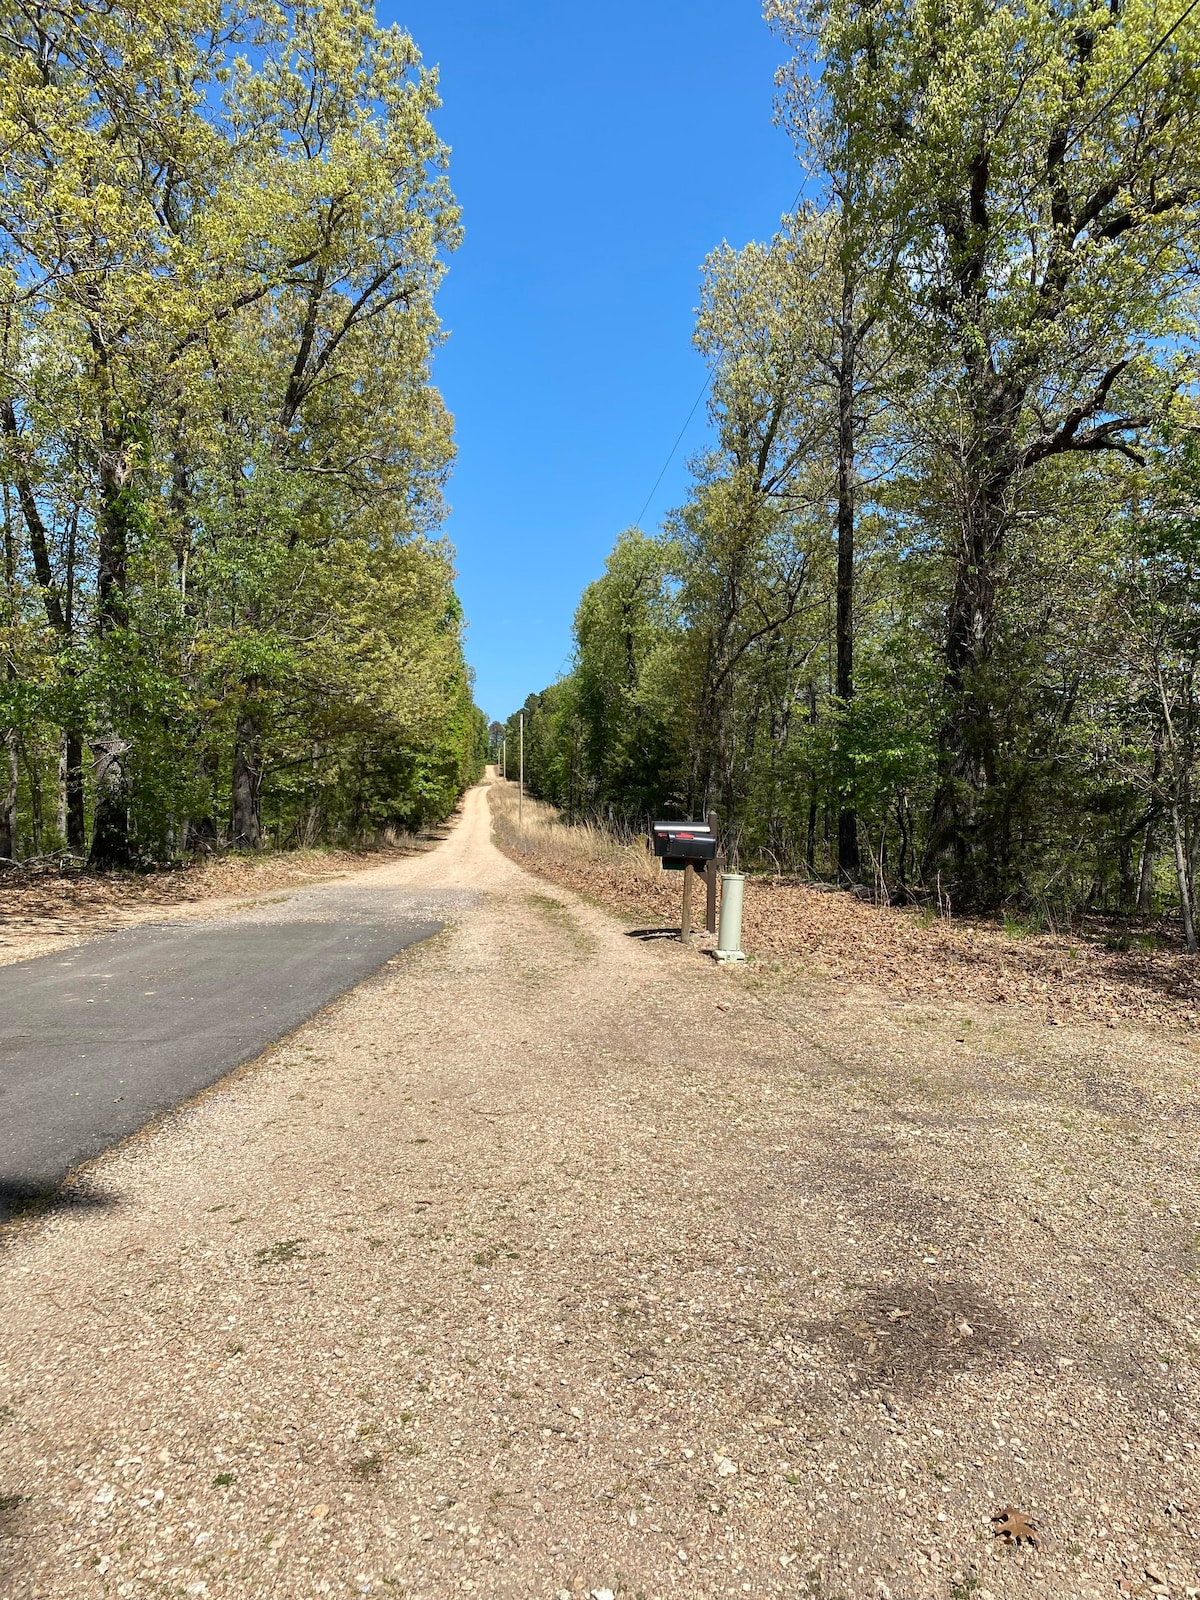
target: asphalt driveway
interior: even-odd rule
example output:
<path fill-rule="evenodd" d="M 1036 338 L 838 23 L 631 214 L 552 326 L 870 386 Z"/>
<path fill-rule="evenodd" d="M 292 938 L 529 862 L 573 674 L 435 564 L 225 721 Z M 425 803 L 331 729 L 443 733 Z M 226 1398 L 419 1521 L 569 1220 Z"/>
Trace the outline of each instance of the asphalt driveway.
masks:
<path fill-rule="evenodd" d="M 0 1220 L 29 1200 L 53 1191 L 67 1173 L 217 1080 L 375 972 L 404 948 L 429 937 L 444 925 L 429 899 L 359 892 L 341 886 L 282 897 L 262 916 L 132 929 L 37 959 L 0 967 Z"/>

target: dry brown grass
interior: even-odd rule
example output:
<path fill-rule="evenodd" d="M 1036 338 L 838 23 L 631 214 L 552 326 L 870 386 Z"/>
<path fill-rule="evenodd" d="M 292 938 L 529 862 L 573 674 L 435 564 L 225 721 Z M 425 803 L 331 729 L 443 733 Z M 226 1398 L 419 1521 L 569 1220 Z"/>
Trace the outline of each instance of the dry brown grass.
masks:
<path fill-rule="evenodd" d="M 748 954 L 846 982 L 868 984 L 905 1000 L 984 1002 L 1027 1009 L 1050 1024 L 1073 1017 L 1114 1023 L 1121 1019 L 1161 1024 L 1192 1033 L 1200 1019 L 1200 962 L 1179 948 L 1113 949 L 1098 938 L 1047 933 L 1016 937 L 991 921 L 963 918 L 928 920 L 914 911 L 866 903 L 828 888 L 761 876 L 747 879 L 742 941 Z M 527 868 L 583 895 L 630 921 L 649 919 L 666 926 L 679 924 L 680 877 L 663 873 L 642 846 L 619 843 L 593 828 L 569 828 L 550 808 L 527 801 L 524 838 L 507 819 L 508 798 L 496 796 L 493 811 L 506 817 L 495 825 L 498 845 Z"/>
<path fill-rule="evenodd" d="M 657 863 L 647 850 L 644 841 L 623 839 L 590 824 L 566 825 L 557 809 L 525 796 L 523 829 L 518 826 L 518 787 L 511 782 L 495 781 L 490 791 L 493 833 L 498 846 L 513 859 L 538 871 L 542 863 L 566 872 L 578 872 L 599 866 L 637 883 L 652 884 L 662 876 Z"/>

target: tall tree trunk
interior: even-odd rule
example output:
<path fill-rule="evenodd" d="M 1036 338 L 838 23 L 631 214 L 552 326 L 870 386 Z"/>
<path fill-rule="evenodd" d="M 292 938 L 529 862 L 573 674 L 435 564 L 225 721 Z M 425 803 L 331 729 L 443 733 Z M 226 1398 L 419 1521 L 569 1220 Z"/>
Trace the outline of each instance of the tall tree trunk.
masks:
<path fill-rule="evenodd" d="M 818 813 L 818 787 L 815 771 L 810 777 L 806 840 L 806 861 L 809 873 L 815 875 L 815 859 Z M 818 718 L 816 681 L 810 678 L 807 685 L 808 719 L 810 726 L 815 728 Z"/>
<path fill-rule="evenodd" d="M 321 755 L 321 744 L 314 740 L 310 751 L 311 797 L 303 832 L 302 844 L 307 848 L 313 847 L 320 841 L 322 820 L 320 797 L 319 774 Z"/>
<path fill-rule="evenodd" d="M 1118 910 L 1127 913 L 1134 904 L 1136 892 L 1136 880 L 1134 864 L 1132 836 L 1123 833 L 1118 840 Z"/>
<path fill-rule="evenodd" d="M 0 857 L 15 862 L 18 848 L 18 783 L 17 746 L 18 730 L 14 727 L 4 732 L 3 741 L 7 754 L 7 784 L 0 807 Z M 12 519 L 8 479 L 3 483 L 3 553 L 5 589 L 10 609 L 15 614 L 15 590 L 17 555 Z M 16 679 L 16 669 L 11 659 L 6 667 L 9 681 Z M 2 403 L 6 412 L 12 413 L 11 401 Z M 4 432 L 10 432 L 5 421 Z"/>
<path fill-rule="evenodd" d="M 232 790 L 232 843 L 234 848 L 256 850 L 262 847 L 261 810 L 261 795 L 263 754 L 261 721 L 256 707 L 246 706 L 239 716 L 235 739 Z"/>
<path fill-rule="evenodd" d="M 97 626 L 102 647 L 128 627 L 127 582 L 132 465 L 130 452 L 120 430 L 105 429 L 99 463 L 100 507 L 98 519 Z M 133 856 L 130 833 L 130 788 L 125 761 L 130 747 L 112 725 L 92 742 L 94 761 L 94 812 L 90 864 L 102 868 L 131 866 Z"/>
<path fill-rule="evenodd" d="M 127 627 L 129 620 L 127 595 L 129 546 L 134 517 L 133 484 L 135 465 L 132 445 L 121 429 L 106 429 L 99 460 L 99 489 L 97 593 L 100 631 L 102 636 Z"/>
<path fill-rule="evenodd" d="M 40 857 L 43 849 L 43 794 L 41 780 L 41 773 L 36 746 L 31 750 L 27 744 L 23 751 L 30 804 L 29 808 L 31 837 L 34 855 Z"/>
<path fill-rule="evenodd" d="M 12 454 L 10 466 L 28 532 L 35 577 L 38 584 L 49 624 L 60 640 L 68 640 L 70 632 L 69 621 L 54 579 L 49 536 L 38 507 L 36 492 L 27 465 L 32 455 L 32 448 L 20 429 L 15 407 L 11 399 L 4 399 L 0 404 L 0 430 L 8 440 Z M 5 523 L 6 545 L 10 536 L 7 484 L 5 494 Z"/>
<path fill-rule="evenodd" d="M 1154 846 L 1154 835 L 1155 819 L 1152 815 L 1147 821 L 1143 835 L 1139 868 L 1136 907 L 1137 912 L 1142 915 L 1149 915 L 1152 909 L 1153 874 L 1155 857 Z"/>
<path fill-rule="evenodd" d="M 995 637 L 998 567 L 1005 540 L 1010 472 L 1000 469 L 985 480 L 974 503 L 962 508 L 953 588 L 947 609 L 944 686 L 947 714 L 938 737 L 940 780 L 935 794 L 924 864 L 927 877 L 943 849 L 953 849 L 959 880 L 986 894 L 995 886 L 981 881 L 982 867 L 975 855 L 984 803 L 995 776 L 995 726 L 988 677 Z"/>
<path fill-rule="evenodd" d="M 854 645 L 853 622 L 855 576 L 855 496 L 856 438 L 854 408 L 855 394 L 855 293 L 852 273 L 844 268 L 839 336 L 838 402 L 837 577 L 835 634 L 836 646 L 836 693 L 845 714 L 854 698 Z M 838 870 L 841 877 L 855 878 L 861 870 L 856 809 L 852 803 L 843 805 L 838 816 Z"/>
<path fill-rule="evenodd" d="M 135 520 L 134 479 L 136 465 L 134 446 L 123 428 L 105 425 L 99 460 L 99 489 L 97 592 L 97 631 L 102 648 L 107 644 L 124 649 L 121 637 L 129 623 L 127 593 L 129 546 Z M 101 868 L 132 866 L 135 856 L 131 832 L 131 787 L 127 760 L 131 747 L 110 718 L 108 727 L 92 743 L 95 779 L 93 833 L 89 862 Z"/>
<path fill-rule="evenodd" d="M 63 654 L 63 674 L 71 681 L 78 675 L 73 659 L 75 567 L 78 506 L 68 519 L 66 529 L 66 569 L 61 592 L 52 565 L 50 536 L 42 518 L 28 465 L 33 449 L 21 431 L 12 398 L 0 402 L 0 431 L 9 441 L 14 482 L 28 534 L 34 573 L 48 622 Z M 64 770 L 60 808 L 60 830 L 70 850 L 82 853 L 87 849 L 84 778 L 84 741 L 76 723 L 64 732 Z M 4 492 L 5 537 L 10 591 L 12 587 L 12 558 L 7 549 L 11 534 L 7 483 Z"/>
<path fill-rule="evenodd" d="M 909 829 L 910 823 L 908 797 L 903 791 L 896 802 L 896 812 L 900 836 L 899 855 L 897 875 L 897 885 L 901 904 L 908 900 L 907 885 L 907 858 L 909 846 Z"/>
<path fill-rule="evenodd" d="M 1181 915 L 1186 948 L 1190 954 L 1197 950 L 1197 943 L 1186 852 L 1178 804 L 1172 803 L 1170 810 L 1172 825 L 1176 874 L 1181 906 Z"/>
<path fill-rule="evenodd" d="M 117 733 L 99 735 L 90 742 L 93 758 L 94 814 L 89 864 L 102 870 L 127 867 L 134 863 L 131 845 L 129 808 L 130 796 L 125 760 L 129 746 Z"/>
<path fill-rule="evenodd" d="M 68 848 L 73 852 L 83 853 L 87 846 L 85 804 L 84 741 L 77 729 L 68 729 L 64 736 L 64 763 L 65 837 Z"/>
<path fill-rule="evenodd" d="M 59 838 L 65 842 L 67 831 L 67 735 L 60 730 L 57 770 L 55 826 Z"/>
<path fill-rule="evenodd" d="M 86 843 L 84 803 L 83 742 L 78 732 L 68 729 L 61 732 L 58 767 L 57 831 L 70 851 L 83 851 Z"/>
<path fill-rule="evenodd" d="M 18 805 L 19 773 L 16 730 L 9 730 L 4 737 L 6 760 L 5 786 L 0 798 L 0 856 L 9 861 L 16 861 L 18 851 Z"/>

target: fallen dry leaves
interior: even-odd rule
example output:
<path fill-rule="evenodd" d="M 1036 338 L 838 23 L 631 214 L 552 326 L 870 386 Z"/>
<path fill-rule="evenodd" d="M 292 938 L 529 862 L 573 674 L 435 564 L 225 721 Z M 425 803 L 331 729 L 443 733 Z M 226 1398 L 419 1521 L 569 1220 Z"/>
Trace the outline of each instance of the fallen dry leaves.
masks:
<path fill-rule="evenodd" d="M 422 845 L 415 842 L 380 849 L 283 851 L 256 857 L 232 854 L 163 871 L 98 873 L 81 870 L 30 872 L 18 869 L 0 875 L 0 947 L 43 933 L 93 936 L 128 924 L 152 908 L 178 906 L 206 900 L 232 898 L 303 885 L 392 862 Z"/>
<path fill-rule="evenodd" d="M 964 918 L 926 922 L 913 910 L 874 905 L 824 887 L 755 877 L 746 882 L 742 945 L 750 955 L 780 959 L 844 982 L 870 984 L 906 1000 L 979 1001 L 1032 1008 L 1050 1025 L 1070 1019 L 1161 1021 L 1189 1030 L 1200 1020 L 1200 962 L 1179 949 L 1111 949 L 1099 937 L 1050 935 L 1014 937 L 992 922 Z M 581 893 L 627 919 L 651 925 L 678 925 L 682 884 L 677 873 L 651 878 L 618 861 L 576 859 L 568 865 L 535 849 L 509 852 L 527 868 Z M 703 920 L 703 892 L 694 898 L 694 915 Z"/>
<path fill-rule="evenodd" d="M 1011 1507 L 1007 1507 L 992 1516 L 993 1533 L 1007 1544 L 1018 1545 L 1024 1543 L 1036 1548 L 1038 1544 L 1038 1535 L 1037 1524 L 1031 1521 L 1026 1514 Z"/>

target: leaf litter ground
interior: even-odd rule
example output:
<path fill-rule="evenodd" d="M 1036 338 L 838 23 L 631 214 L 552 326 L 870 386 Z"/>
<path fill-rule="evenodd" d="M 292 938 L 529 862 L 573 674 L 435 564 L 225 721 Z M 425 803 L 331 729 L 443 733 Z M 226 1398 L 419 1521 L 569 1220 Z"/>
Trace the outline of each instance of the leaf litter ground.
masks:
<path fill-rule="evenodd" d="M 182 867 L 143 872 L 92 872 L 85 869 L 16 869 L 0 875 L 0 963 L 9 963 L 138 923 L 160 918 L 162 913 L 211 915 L 237 901 L 289 888 L 305 887 L 386 864 L 430 846 L 431 840 L 416 840 L 372 850 L 301 849 L 250 856 L 232 852 Z"/>
<path fill-rule="evenodd" d="M 785 962 L 845 983 L 866 983 L 902 998 L 995 1003 L 1024 1009 L 1053 1024 L 1069 1018 L 1160 1022 L 1191 1031 L 1200 1019 L 1200 961 L 1146 933 L 1147 948 L 1110 948 L 1120 942 L 1107 927 L 1073 936 L 1022 932 L 1013 935 L 991 922 L 961 918 L 927 920 L 913 910 L 874 905 L 824 887 L 767 878 L 752 878 L 746 885 L 742 944 L 756 958 Z M 632 922 L 654 920 L 666 926 L 679 926 L 681 875 L 665 873 L 655 880 L 619 861 L 564 861 L 534 847 L 511 852 L 526 868 L 585 895 Z M 702 909 L 703 892 L 694 899 Z"/>

